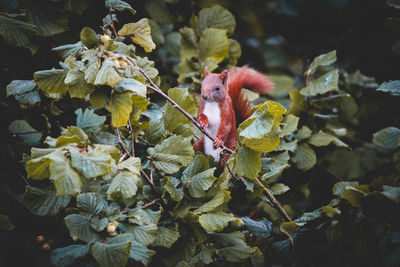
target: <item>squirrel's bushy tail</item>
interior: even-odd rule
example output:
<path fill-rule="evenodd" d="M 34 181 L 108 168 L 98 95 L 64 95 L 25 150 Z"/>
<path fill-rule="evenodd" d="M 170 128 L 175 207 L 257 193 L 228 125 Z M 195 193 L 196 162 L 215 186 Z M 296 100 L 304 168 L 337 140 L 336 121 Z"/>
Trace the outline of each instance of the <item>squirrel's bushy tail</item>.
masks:
<path fill-rule="evenodd" d="M 246 88 L 261 94 L 265 94 L 269 92 L 273 89 L 274 85 L 269 78 L 265 75 L 245 65 L 246 66 L 240 67 L 234 67 L 229 70 L 228 77 L 228 82 L 229 94 L 232 100 L 233 107 L 239 120 L 242 121 L 248 118 L 251 114 L 251 107 L 250 103 L 247 98 L 243 96 L 242 92 L 242 88 Z"/>

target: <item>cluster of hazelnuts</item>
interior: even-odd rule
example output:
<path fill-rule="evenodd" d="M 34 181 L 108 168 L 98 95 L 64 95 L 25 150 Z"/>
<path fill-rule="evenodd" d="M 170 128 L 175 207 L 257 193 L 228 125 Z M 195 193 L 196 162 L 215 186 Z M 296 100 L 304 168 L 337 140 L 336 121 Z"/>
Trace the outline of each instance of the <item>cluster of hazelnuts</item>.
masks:
<path fill-rule="evenodd" d="M 41 247 L 43 250 L 48 251 L 50 249 L 51 245 L 54 242 L 50 239 L 51 240 L 46 240 L 44 236 L 42 235 L 38 235 L 36 239 L 38 243 L 42 244 Z"/>

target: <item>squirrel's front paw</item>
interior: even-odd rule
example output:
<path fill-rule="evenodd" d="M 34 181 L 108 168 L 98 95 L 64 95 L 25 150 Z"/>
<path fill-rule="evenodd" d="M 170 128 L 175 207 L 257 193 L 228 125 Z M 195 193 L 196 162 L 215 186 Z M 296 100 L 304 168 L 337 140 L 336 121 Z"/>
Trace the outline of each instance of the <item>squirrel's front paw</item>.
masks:
<path fill-rule="evenodd" d="M 199 122 L 199 123 L 201 127 L 203 130 L 207 129 L 208 125 L 208 122 L 200 121 Z"/>
<path fill-rule="evenodd" d="M 222 144 L 222 140 L 218 137 L 217 136 L 214 140 L 213 145 L 214 149 L 215 149 L 219 148 Z"/>

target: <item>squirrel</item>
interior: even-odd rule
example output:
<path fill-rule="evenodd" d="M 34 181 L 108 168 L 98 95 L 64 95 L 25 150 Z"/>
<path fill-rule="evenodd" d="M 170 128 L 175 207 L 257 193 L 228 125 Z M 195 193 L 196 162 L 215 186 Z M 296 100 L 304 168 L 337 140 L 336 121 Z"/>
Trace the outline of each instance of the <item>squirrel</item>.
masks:
<path fill-rule="evenodd" d="M 274 85 L 267 76 L 245 65 L 242 67 L 234 67 L 219 74 L 211 73 L 205 67 L 205 77 L 201 84 L 201 97 L 199 107 L 197 120 L 202 128 L 207 130 L 210 135 L 214 138 L 214 142 L 203 134 L 200 139 L 194 143 L 194 150 L 203 152 L 207 155 L 212 155 L 222 168 L 230 157 L 226 154 L 223 158 L 219 157 L 222 150 L 221 146 L 222 144 L 230 149 L 234 150 L 237 142 L 237 130 L 236 125 L 238 120 L 239 123 L 247 119 L 252 114 L 251 105 L 247 98 L 242 94 L 242 88 L 244 87 L 264 95 L 273 89 Z"/>

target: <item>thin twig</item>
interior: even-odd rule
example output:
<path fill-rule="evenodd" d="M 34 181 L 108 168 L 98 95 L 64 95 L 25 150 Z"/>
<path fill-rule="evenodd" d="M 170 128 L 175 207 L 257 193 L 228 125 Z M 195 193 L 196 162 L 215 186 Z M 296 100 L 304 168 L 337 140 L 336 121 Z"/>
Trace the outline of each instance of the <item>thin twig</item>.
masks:
<path fill-rule="evenodd" d="M 157 198 L 148 203 L 140 207 L 140 209 L 144 209 L 155 204 L 156 202 L 160 201 L 160 198 Z"/>
<path fill-rule="evenodd" d="M 180 189 L 191 183 L 191 181 L 189 180 L 185 182 L 177 187 L 177 189 Z"/>
<path fill-rule="evenodd" d="M 134 140 L 134 136 L 133 129 L 129 118 L 128 121 L 128 123 L 131 134 L 131 154 L 134 158 L 135 156 Z"/>
<path fill-rule="evenodd" d="M 137 68 L 145 77 L 149 82 L 152 85 L 146 85 L 147 87 L 148 88 L 156 92 L 162 96 L 171 103 L 173 107 L 177 109 L 184 115 L 209 138 L 210 138 L 210 140 L 214 141 L 214 138 L 202 127 L 200 125 L 194 118 L 181 107 L 173 100 L 160 89 L 154 83 L 149 77 L 141 68 L 137 67 Z M 221 145 L 222 149 L 230 154 L 234 153 L 231 149 L 223 145 Z"/>
<path fill-rule="evenodd" d="M 21 177 L 25 183 L 26 185 L 30 186 L 30 184 L 26 177 L 17 171 L 15 171 L 17 175 Z"/>
<path fill-rule="evenodd" d="M 112 15 L 112 11 L 110 10 L 112 10 L 110 7 L 109 14 L 111 22 L 111 26 L 114 32 L 116 38 L 117 36 L 118 38 L 118 34 L 117 34 L 113 19 Z"/>
<path fill-rule="evenodd" d="M 284 217 L 286 221 L 291 222 L 292 220 L 280 204 L 277 200 L 264 184 L 257 178 L 254 180 L 262 187 L 268 198 L 271 202 L 272 203 L 274 208 Z"/>
<path fill-rule="evenodd" d="M 337 180 L 341 182 L 344 181 L 341 177 L 338 176 L 331 172 L 328 168 L 324 167 L 323 169 L 329 174 L 333 177 L 337 179 Z"/>
<path fill-rule="evenodd" d="M 122 141 L 121 136 L 119 130 L 119 129 L 117 126 L 115 129 L 115 132 L 117 136 L 118 144 L 121 146 L 124 151 L 124 153 L 128 154 L 131 158 L 132 156 L 124 145 Z"/>
<path fill-rule="evenodd" d="M 152 183 L 154 183 L 153 174 L 153 168 L 152 161 L 150 161 L 150 179 Z"/>
<path fill-rule="evenodd" d="M 119 163 L 121 163 L 125 158 L 128 154 L 126 153 L 124 153 L 120 158 L 118 162 Z"/>

